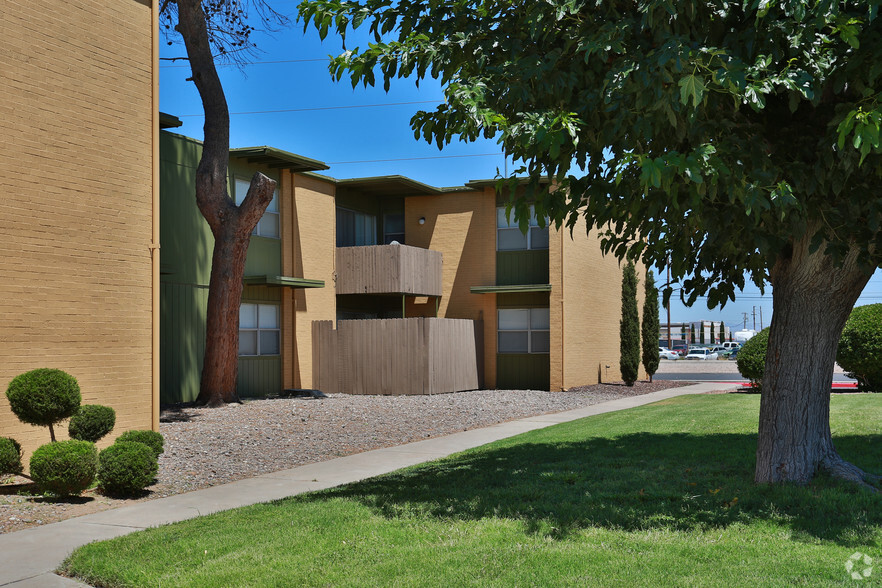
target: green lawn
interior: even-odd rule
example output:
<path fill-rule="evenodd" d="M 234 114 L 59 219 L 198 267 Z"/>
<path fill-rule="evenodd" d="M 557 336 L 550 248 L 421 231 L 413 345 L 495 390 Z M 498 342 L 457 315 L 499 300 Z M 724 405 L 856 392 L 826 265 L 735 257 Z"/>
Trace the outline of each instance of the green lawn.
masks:
<path fill-rule="evenodd" d="M 855 552 L 867 553 L 882 564 L 882 496 L 823 476 L 807 487 L 756 487 L 752 482 L 759 396 L 751 395 L 709 395 L 682 397 L 631 410 L 593 417 L 508 439 L 443 460 L 344 487 L 209 516 L 83 547 L 65 563 L 64 571 L 101 586 L 671 586 L 862 586 L 882 584 L 882 565 L 867 579 L 857 583 L 846 573 L 845 562 Z M 882 472 L 882 395 L 845 395 L 832 398 L 832 427 L 840 454 L 872 472 Z"/>

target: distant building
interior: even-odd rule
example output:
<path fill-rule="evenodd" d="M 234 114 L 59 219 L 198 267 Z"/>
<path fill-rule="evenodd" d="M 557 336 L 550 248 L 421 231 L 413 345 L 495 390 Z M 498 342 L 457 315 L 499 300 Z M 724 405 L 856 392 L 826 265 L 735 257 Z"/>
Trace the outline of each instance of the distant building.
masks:
<path fill-rule="evenodd" d="M 673 347 L 686 346 L 696 344 L 704 344 L 709 345 L 732 340 L 732 331 L 722 321 L 703 321 L 670 323 L 670 342 Z M 669 342 L 668 333 L 668 324 L 663 322 L 660 326 L 659 345 L 667 347 Z M 713 326 L 713 342 L 711 338 L 711 330 Z M 691 338 L 694 329 L 695 339 Z M 723 330 L 721 334 L 721 325 Z"/>

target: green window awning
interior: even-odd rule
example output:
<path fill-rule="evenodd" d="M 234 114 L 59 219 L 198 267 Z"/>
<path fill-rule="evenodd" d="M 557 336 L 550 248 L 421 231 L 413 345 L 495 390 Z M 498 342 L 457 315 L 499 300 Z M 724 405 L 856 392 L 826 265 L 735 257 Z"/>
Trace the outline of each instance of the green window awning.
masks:
<path fill-rule="evenodd" d="M 326 283 L 322 280 L 317 280 L 285 276 L 256 275 L 258 276 L 246 276 L 243 281 L 247 285 L 262 285 L 278 287 L 305 288 L 324 288 Z"/>
<path fill-rule="evenodd" d="M 551 284 L 528 284 L 526 285 L 505 285 L 483 286 L 474 286 L 470 288 L 471 293 L 476 294 L 489 294 L 512 293 L 541 292 L 550 292 L 552 288 Z"/>

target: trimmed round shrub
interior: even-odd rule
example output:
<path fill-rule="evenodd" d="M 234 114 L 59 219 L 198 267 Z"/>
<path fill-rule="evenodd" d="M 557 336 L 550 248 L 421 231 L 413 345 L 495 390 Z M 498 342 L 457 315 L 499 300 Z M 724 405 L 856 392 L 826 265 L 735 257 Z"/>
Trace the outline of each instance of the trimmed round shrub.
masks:
<path fill-rule="evenodd" d="M 50 426 L 74 414 L 81 403 L 80 389 L 76 379 L 62 370 L 46 368 L 40 368 L 16 376 L 10 383 L 6 392 L 12 412 L 24 423 L 40 426 Z"/>
<path fill-rule="evenodd" d="M 134 430 L 124 432 L 115 442 L 136 442 L 144 444 L 151 448 L 157 458 L 164 450 L 164 437 L 158 432 L 150 430 Z"/>
<path fill-rule="evenodd" d="M 115 411 L 111 407 L 100 405 L 82 405 L 73 415 L 70 420 L 68 429 L 70 438 L 87 441 L 96 442 L 111 432 L 115 424 Z"/>
<path fill-rule="evenodd" d="M 152 483 L 158 471 L 158 459 L 152 448 L 141 442 L 127 441 L 118 441 L 100 452 L 99 459 L 98 479 L 104 492 L 113 495 L 131 495 L 142 490 Z"/>
<path fill-rule="evenodd" d="M 769 328 L 765 328 L 743 344 L 738 353 L 736 360 L 737 366 L 742 376 L 749 379 L 752 385 L 752 389 L 758 393 L 761 392 L 762 381 L 764 373 L 767 350 L 768 346 Z"/>
<path fill-rule="evenodd" d="M 89 487 L 95 479 L 98 465 L 98 453 L 93 442 L 77 440 L 54 442 L 39 447 L 32 455 L 30 461 L 30 475 L 41 491 L 60 496 L 77 495 Z"/>
<path fill-rule="evenodd" d="M 848 376 L 858 380 L 858 390 L 865 392 L 882 392 L 882 304 L 872 304 L 854 308 L 842 332 L 837 353 L 837 363 L 846 371 Z"/>
<path fill-rule="evenodd" d="M 0 437 L 0 476 L 5 475 L 15 475 L 20 474 L 23 470 L 21 445 L 15 440 L 11 438 Z"/>

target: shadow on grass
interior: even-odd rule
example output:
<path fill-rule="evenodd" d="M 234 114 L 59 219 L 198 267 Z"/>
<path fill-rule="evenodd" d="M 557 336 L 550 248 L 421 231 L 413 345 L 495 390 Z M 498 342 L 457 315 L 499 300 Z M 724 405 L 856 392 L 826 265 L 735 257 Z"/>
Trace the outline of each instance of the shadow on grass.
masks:
<path fill-rule="evenodd" d="M 753 482 L 756 435 L 738 434 L 695 435 L 638 433 L 615 438 L 594 438 L 580 442 L 549 444 L 521 444 L 500 448 L 479 449 L 459 456 L 321 493 L 304 500 L 323 500 L 336 497 L 353 499 L 388 518 L 432 517 L 465 520 L 498 517 L 522 520 L 529 532 L 561 538 L 585 528 L 598 527 L 631 531 L 657 529 L 700 531 L 765 520 L 788 526 L 796 540 L 829 540 L 845 545 L 863 545 L 877 536 L 882 525 L 882 498 L 859 487 L 820 476 L 810 485 L 757 486 Z M 882 462 L 882 436 L 841 437 L 836 441 L 842 455 L 865 467 Z"/>

